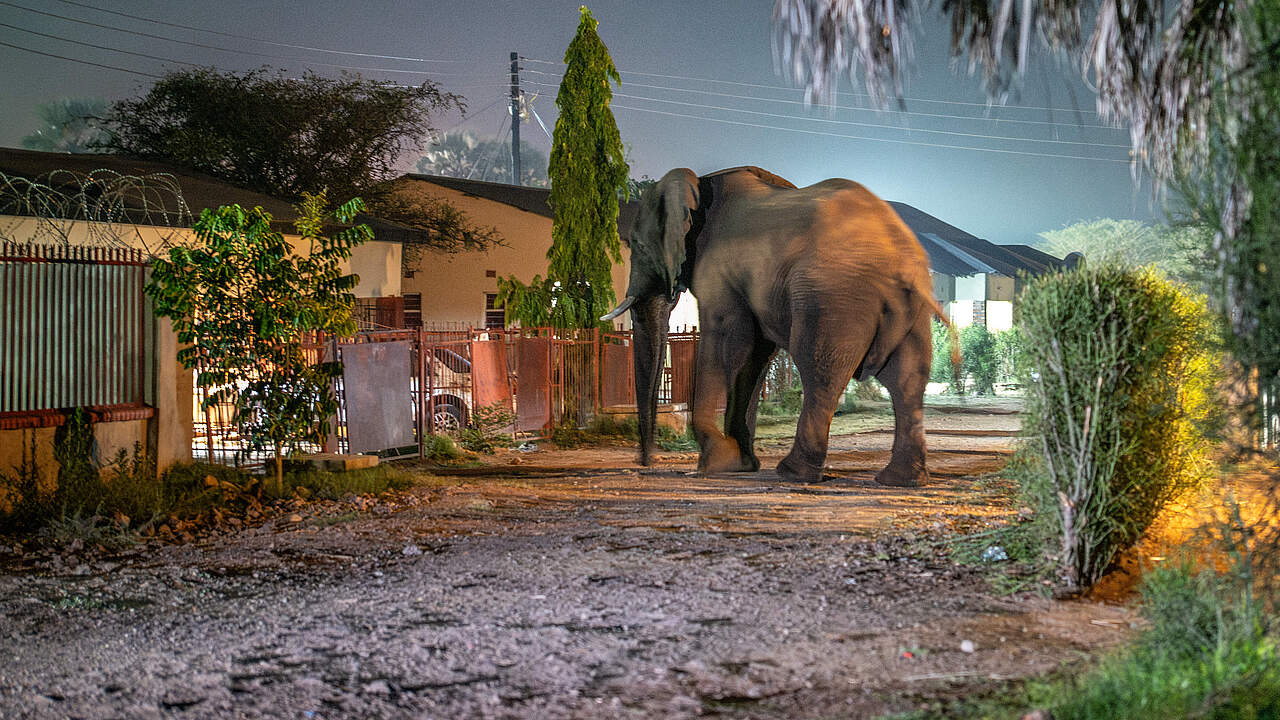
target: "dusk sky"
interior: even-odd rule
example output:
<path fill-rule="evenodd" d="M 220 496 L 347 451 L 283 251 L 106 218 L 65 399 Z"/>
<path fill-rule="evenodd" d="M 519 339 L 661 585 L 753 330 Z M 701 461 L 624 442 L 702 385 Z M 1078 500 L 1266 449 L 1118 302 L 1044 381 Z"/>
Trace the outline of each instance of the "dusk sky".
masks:
<path fill-rule="evenodd" d="M 949 27 L 938 14 L 924 18 L 906 88 L 906 112 L 869 110 L 861 88 L 842 82 L 836 108 L 804 107 L 803 94 L 775 72 L 771 44 L 773 0 L 725 3 L 660 0 L 622 2 L 600 0 L 589 4 L 623 80 L 615 89 L 614 114 L 631 156 L 633 177 L 658 177 L 675 166 L 701 173 L 744 164 L 758 165 L 803 186 L 832 176 L 858 180 L 883 198 L 907 203 L 998 244 L 1033 242 L 1038 232 L 1097 217 L 1150 219 L 1155 215 L 1148 186 L 1131 180 L 1126 130 L 1103 127 L 1093 109 L 1095 99 L 1075 70 L 1046 58 L 1033 65 L 1020 91 L 1003 105 L 989 106 L 976 81 L 951 67 L 947 49 Z M 429 78 L 467 99 L 468 115 L 437 117 L 437 129 L 471 128 L 485 137 L 508 134 L 507 93 L 510 51 L 523 55 L 523 87 L 537 96 L 531 105 L 550 131 L 554 127 L 561 58 L 577 26 L 579 1 L 282 2 L 278 0 L 201 2 L 130 0 L 2 0 L 0 4 L 0 64 L 5 68 L 0 116 L 0 145 L 16 147 L 36 126 L 35 105 L 64 97 L 100 96 L 113 100 L 141 93 L 163 71 L 191 63 L 238 71 L 266 65 L 298 73 L 307 67 L 323 75 L 354 67 L 368 77 L 413 84 Z M 521 125 L 522 138 L 546 152 L 550 142 L 535 119 Z"/>

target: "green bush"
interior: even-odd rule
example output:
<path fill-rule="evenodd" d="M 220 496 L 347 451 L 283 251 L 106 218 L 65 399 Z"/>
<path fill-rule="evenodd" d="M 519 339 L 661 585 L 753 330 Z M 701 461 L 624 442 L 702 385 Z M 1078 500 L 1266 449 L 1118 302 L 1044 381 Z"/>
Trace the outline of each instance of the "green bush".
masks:
<path fill-rule="evenodd" d="M 1022 355 L 1023 338 L 1019 329 L 1016 327 L 995 333 L 995 351 L 997 366 L 996 377 L 998 382 L 1007 383 L 1018 382 L 1024 373 L 1020 372 L 1019 365 Z"/>
<path fill-rule="evenodd" d="M 1070 587 L 1088 586 L 1097 580 L 1118 553 L 1135 543 L 1168 500 L 1201 481 L 1207 469 L 1206 446 L 1199 423 L 1208 417 L 1213 360 L 1211 324 L 1203 301 L 1151 272 L 1101 264 L 1034 279 L 1021 295 L 1020 324 L 1024 336 L 1023 363 L 1029 374 L 1024 431 L 1041 470 L 1027 474 L 1024 489 L 1062 541 L 1058 561 Z"/>
<path fill-rule="evenodd" d="M 931 333 L 932 357 L 929 381 L 934 382 L 943 382 L 952 383 L 955 378 L 955 372 L 951 360 L 950 330 L 935 318 L 931 322 Z"/>
<path fill-rule="evenodd" d="M 429 460 L 436 462 L 444 462 L 457 460 L 463 457 L 461 450 L 450 436 L 442 434 L 426 435 L 424 446 L 424 456 Z"/>
<path fill-rule="evenodd" d="M 634 441 L 638 441 L 638 418 L 634 416 L 628 416 L 621 420 L 610 414 L 597 415 L 587 429 L 587 433 L 604 438 L 617 438 Z"/>
<path fill-rule="evenodd" d="M 53 495 L 53 504 L 63 515 L 95 512 L 106 498 L 106 489 L 101 480 L 94 461 L 95 445 L 93 430 L 88 413 L 82 408 L 77 408 L 67 415 L 65 423 L 56 429 L 53 444 L 53 456 L 59 467 L 56 486 Z"/>
<path fill-rule="evenodd" d="M 975 324 L 964 328 L 960 333 L 960 340 L 962 356 L 962 370 L 965 378 L 972 378 L 973 385 L 972 390 L 977 395 L 994 394 L 994 387 L 999 371 L 999 361 L 996 336 L 984 326 Z"/>
<path fill-rule="evenodd" d="M 510 445 L 514 439 L 504 431 L 514 428 L 515 416 L 505 404 L 499 402 L 475 409 L 472 415 L 470 425 L 459 433 L 459 440 L 462 447 L 473 452 L 492 454 L 495 448 L 504 445 Z"/>

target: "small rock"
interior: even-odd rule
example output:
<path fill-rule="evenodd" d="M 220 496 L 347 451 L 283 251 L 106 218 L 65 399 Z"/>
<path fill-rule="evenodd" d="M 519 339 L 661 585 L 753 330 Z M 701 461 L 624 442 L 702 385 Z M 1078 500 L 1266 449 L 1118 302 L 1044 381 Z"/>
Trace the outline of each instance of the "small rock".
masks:
<path fill-rule="evenodd" d="M 403 548 L 401 552 L 403 556 L 415 556 L 422 555 L 423 553 L 422 549 L 415 544 L 410 543 Z"/>
<path fill-rule="evenodd" d="M 386 681 L 379 679 L 366 684 L 363 686 L 362 691 L 368 694 L 390 694 L 390 688 Z"/>
<path fill-rule="evenodd" d="M 1000 545 L 993 545 L 984 550 L 982 557 L 983 562 L 996 562 L 1008 560 L 1008 556 L 1005 550 Z"/>
<path fill-rule="evenodd" d="M 1048 710 L 1038 709 L 1022 716 L 1021 720 L 1053 720 L 1053 716 Z"/>
<path fill-rule="evenodd" d="M 302 522 L 303 518 L 301 515 L 295 513 L 288 516 L 287 521 L 291 523 L 298 523 Z"/>
<path fill-rule="evenodd" d="M 975 647 L 974 643 L 970 640 L 966 639 L 961 642 L 960 647 L 961 651 L 965 653 L 972 653 L 975 651 Z"/>

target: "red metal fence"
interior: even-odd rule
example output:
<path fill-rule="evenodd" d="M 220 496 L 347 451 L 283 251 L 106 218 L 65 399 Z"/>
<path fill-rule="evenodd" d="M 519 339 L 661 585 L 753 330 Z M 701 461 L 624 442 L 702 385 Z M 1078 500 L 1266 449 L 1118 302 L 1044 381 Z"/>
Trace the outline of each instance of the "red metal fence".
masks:
<path fill-rule="evenodd" d="M 634 371 L 630 332 L 568 331 L 536 329 L 366 330 L 351 338 L 330 339 L 310 347 L 314 359 L 336 355 L 348 368 L 338 383 L 339 410 L 331 437 L 323 449 L 341 452 L 370 450 L 359 437 L 386 438 L 387 445 L 376 450 L 396 454 L 423 452 L 428 436 L 477 426 L 478 417 L 511 416 L 509 431 L 531 438 L 545 437 L 553 427 L 566 421 L 584 425 L 603 409 L 634 404 Z M 201 408 L 205 393 L 197 387 L 194 456 L 220 462 L 261 461 L 262 457 L 246 457 L 234 432 L 230 407 Z M 692 366 L 697 332 L 672 334 L 668 363 L 659 392 L 660 403 L 688 402 L 692 388 Z M 401 343 L 406 353 L 383 353 L 386 359 L 372 362 L 357 348 L 374 343 Z M 360 372 L 354 372 L 356 354 L 360 355 Z M 408 365 L 402 367 L 378 366 L 377 362 Z M 377 424 L 377 433 L 361 424 Z"/>
<path fill-rule="evenodd" d="M 147 358 L 147 309 L 143 292 L 147 265 L 138 249 L 33 245 L 6 242 L 0 248 L 0 368 L 0 428 L 30 427 L 60 423 L 63 410 L 85 406 L 101 418 L 113 416 L 146 417 L 150 409 L 145 407 Z"/>

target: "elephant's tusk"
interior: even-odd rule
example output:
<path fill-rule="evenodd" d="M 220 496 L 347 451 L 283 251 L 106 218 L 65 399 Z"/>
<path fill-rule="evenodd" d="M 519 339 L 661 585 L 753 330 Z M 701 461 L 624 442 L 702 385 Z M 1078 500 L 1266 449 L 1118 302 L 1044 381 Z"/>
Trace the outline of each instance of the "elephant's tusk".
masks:
<path fill-rule="evenodd" d="M 600 317 L 600 321 L 608 321 L 612 320 L 630 308 L 636 299 L 634 296 L 627 295 L 624 299 L 618 306 L 608 313 Z"/>

